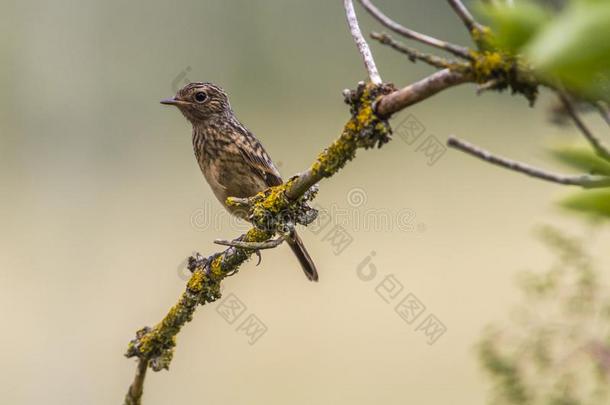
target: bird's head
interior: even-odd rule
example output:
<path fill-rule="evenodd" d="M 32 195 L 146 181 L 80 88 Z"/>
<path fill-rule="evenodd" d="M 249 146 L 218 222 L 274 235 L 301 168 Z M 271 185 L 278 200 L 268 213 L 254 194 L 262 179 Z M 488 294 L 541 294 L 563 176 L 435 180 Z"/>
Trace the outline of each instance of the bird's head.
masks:
<path fill-rule="evenodd" d="M 195 123 L 209 120 L 211 118 L 221 118 L 231 114 L 232 112 L 226 92 L 221 88 L 211 83 L 196 82 L 188 84 L 179 90 L 176 95 L 172 98 L 161 100 L 161 104 L 172 105 L 177 107 L 191 123 Z"/>

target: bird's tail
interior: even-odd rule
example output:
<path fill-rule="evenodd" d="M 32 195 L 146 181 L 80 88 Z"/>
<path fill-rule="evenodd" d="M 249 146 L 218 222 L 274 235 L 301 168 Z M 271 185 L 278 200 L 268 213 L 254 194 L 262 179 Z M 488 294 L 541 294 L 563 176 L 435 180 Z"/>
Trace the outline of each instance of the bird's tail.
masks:
<path fill-rule="evenodd" d="M 286 240 L 289 245 L 300 263 L 307 278 L 311 281 L 318 281 L 318 274 L 316 268 L 303 243 L 298 235 L 295 230 Z"/>

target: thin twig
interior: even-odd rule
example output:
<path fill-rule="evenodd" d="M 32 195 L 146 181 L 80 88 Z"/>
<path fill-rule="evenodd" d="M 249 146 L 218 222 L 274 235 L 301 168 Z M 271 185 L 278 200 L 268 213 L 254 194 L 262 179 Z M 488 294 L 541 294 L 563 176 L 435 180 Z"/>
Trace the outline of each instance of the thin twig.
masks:
<path fill-rule="evenodd" d="M 137 367 L 135 376 L 133 381 L 129 388 L 124 401 L 124 405 L 140 405 L 143 392 L 143 387 L 147 369 L 148 365 L 148 361 L 143 359 L 138 359 Z"/>
<path fill-rule="evenodd" d="M 610 107 L 603 101 L 599 101 L 594 104 L 607 124 L 610 125 Z"/>
<path fill-rule="evenodd" d="M 261 250 L 274 248 L 278 246 L 283 243 L 285 239 L 282 237 L 277 238 L 263 242 L 247 242 L 236 240 L 226 240 L 218 239 L 214 240 L 215 244 L 226 246 L 230 246 L 238 248 L 256 250 Z"/>
<path fill-rule="evenodd" d="M 444 69 L 388 95 L 385 96 L 378 101 L 375 108 L 377 113 L 382 116 L 389 116 L 407 107 L 430 97 L 445 89 L 464 83 L 475 80 L 468 74 L 453 71 L 448 69 Z"/>
<path fill-rule="evenodd" d="M 574 105 L 565 92 L 558 90 L 557 93 L 564 106 L 566 111 L 571 117 L 576 125 L 590 144 L 595 151 L 597 155 L 605 160 L 610 161 L 610 151 L 591 131 L 582 120 L 578 114 Z"/>
<path fill-rule="evenodd" d="M 227 201 L 231 203 L 239 206 L 248 207 L 250 204 L 250 202 L 248 198 L 229 197 L 228 196 Z"/>
<path fill-rule="evenodd" d="M 404 54 L 413 62 L 419 60 L 434 67 L 441 69 L 447 68 L 458 65 L 458 62 L 447 59 L 430 54 L 424 53 L 416 49 L 408 47 L 400 42 L 393 39 L 389 34 L 373 32 L 369 36 L 384 45 L 388 45 L 393 49 Z M 462 62 L 465 68 L 469 65 L 464 62 Z"/>
<path fill-rule="evenodd" d="M 542 169 L 520 162 L 495 155 L 488 151 L 450 135 L 448 142 L 448 146 L 459 150 L 495 165 L 536 178 L 559 184 L 580 186 L 584 188 L 601 188 L 610 186 L 610 177 L 602 176 L 583 175 L 571 176 L 548 172 Z"/>
<path fill-rule="evenodd" d="M 477 95 L 481 95 L 484 92 L 496 88 L 499 84 L 503 83 L 501 79 L 492 79 L 488 81 L 477 86 L 477 90 L 476 91 Z"/>
<path fill-rule="evenodd" d="M 447 0 L 456 13 L 460 18 L 466 26 L 470 33 L 474 30 L 481 31 L 483 30 L 483 26 L 477 22 L 469 11 L 460 0 Z"/>
<path fill-rule="evenodd" d="M 364 61 L 365 66 L 367 70 L 370 81 L 374 84 L 378 85 L 382 83 L 382 81 L 377 69 L 376 65 L 369 47 L 361 32 L 357 19 L 352 0 L 344 0 L 344 6 L 348 24 L 351 34 Z"/>
<path fill-rule="evenodd" d="M 468 60 L 472 60 L 472 57 L 468 48 L 453 44 L 409 29 L 396 22 L 383 13 L 373 4 L 368 0 L 360 0 L 360 2 L 370 14 L 386 27 L 406 37 L 449 52 L 455 55 Z"/>

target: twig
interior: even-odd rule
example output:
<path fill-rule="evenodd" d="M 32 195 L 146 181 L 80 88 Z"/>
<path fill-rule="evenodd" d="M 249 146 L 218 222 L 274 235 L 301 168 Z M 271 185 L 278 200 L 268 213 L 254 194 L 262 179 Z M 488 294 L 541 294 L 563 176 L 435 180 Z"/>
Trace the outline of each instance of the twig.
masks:
<path fill-rule="evenodd" d="M 143 392 L 143 386 L 145 378 L 148 365 L 148 360 L 138 359 L 138 363 L 134 380 L 130 386 L 124 400 L 124 405 L 140 405 Z"/>
<path fill-rule="evenodd" d="M 452 136 L 448 140 L 448 146 L 459 150 L 495 165 L 536 178 L 559 184 L 580 186 L 584 188 L 601 188 L 610 186 L 610 177 L 602 176 L 582 175 L 570 176 L 548 172 L 542 169 L 534 167 L 524 163 L 497 156 L 488 151 Z"/>
<path fill-rule="evenodd" d="M 257 250 L 261 250 L 274 248 L 278 246 L 286 240 L 282 237 L 262 242 L 248 242 L 237 240 L 226 240 L 218 239 L 214 240 L 214 243 L 219 245 L 236 247 L 237 248 Z"/>
<path fill-rule="evenodd" d="M 581 119 L 574 105 L 565 92 L 558 90 L 557 93 L 564 106 L 566 111 L 571 117 L 579 129 L 595 151 L 597 155 L 607 161 L 610 161 L 610 152 L 594 134 L 590 130 Z"/>
<path fill-rule="evenodd" d="M 381 98 L 376 104 L 375 111 L 381 116 L 389 116 L 409 106 L 419 102 L 443 90 L 463 83 L 470 82 L 474 80 L 469 74 L 452 71 L 448 69 L 444 69 L 388 95 Z"/>
<path fill-rule="evenodd" d="M 424 53 L 416 49 L 408 47 L 401 43 L 393 39 L 389 34 L 373 32 L 369 36 L 384 45 L 388 45 L 393 49 L 404 54 L 413 62 L 419 60 L 432 66 L 441 69 L 447 68 L 458 65 L 458 62 L 450 60 L 430 54 Z M 469 66 L 466 62 L 461 64 L 466 68 Z"/>
<path fill-rule="evenodd" d="M 369 47 L 360 30 L 353 4 L 352 0 L 344 0 L 344 6 L 347 20 L 350 31 L 353 38 L 364 61 L 365 66 L 367 70 L 370 81 L 376 85 L 380 85 L 382 81 L 377 69 L 376 65 Z"/>
<path fill-rule="evenodd" d="M 228 196 L 227 201 L 231 203 L 239 206 L 248 207 L 249 205 L 249 199 L 247 198 L 229 197 Z"/>
<path fill-rule="evenodd" d="M 502 79 L 492 79 L 488 81 L 477 86 L 477 90 L 476 91 L 477 95 L 481 95 L 483 92 L 494 89 L 495 88 L 502 83 Z"/>
<path fill-rule="evenodd" d="M 483 26 L 477 22 L 469 11 L 460 0 L 447 0 L 456 13 L 460 18 L 466 26 L 470 33 L 474 30 L 483 31 Z"/>
<path fill-rule="evenodd" d="M 607 124 L 610 125 L 610 107 L 603 101 L 599 101 L 594 104 Z"/>
<path fill-rule="evenodd" d="M 468 60 L 472 60 L 472 57 L 468 48 L 453 44 L 409 29 L 391 19 L 383 13 L 373 4 L 368 0 L 360 0 L 360 2 L 370 14 L 386 27 L 406 37 L 449 52 L 455 55 Z"/>

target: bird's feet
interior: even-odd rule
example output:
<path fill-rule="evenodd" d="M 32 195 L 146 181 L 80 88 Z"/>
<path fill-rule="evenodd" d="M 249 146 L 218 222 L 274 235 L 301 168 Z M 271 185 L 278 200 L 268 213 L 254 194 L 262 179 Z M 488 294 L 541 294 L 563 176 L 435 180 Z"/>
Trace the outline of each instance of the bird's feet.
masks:
<path fill-rule="evenodd" d="M 239 238 L 235 240 L 215 240 L 214 243 L 225 246 L 229 246 L 242 249 L 249 250 L 253 251 L 256 255 L 258 259 L 256 266 L 260 264 L 262 258 L 259 250 L 275 248 L 285 241 L 284 236 L 280 236 L 280 237 L 266 241 L 262 242 L 248 242 L 244 241 Z"/>

